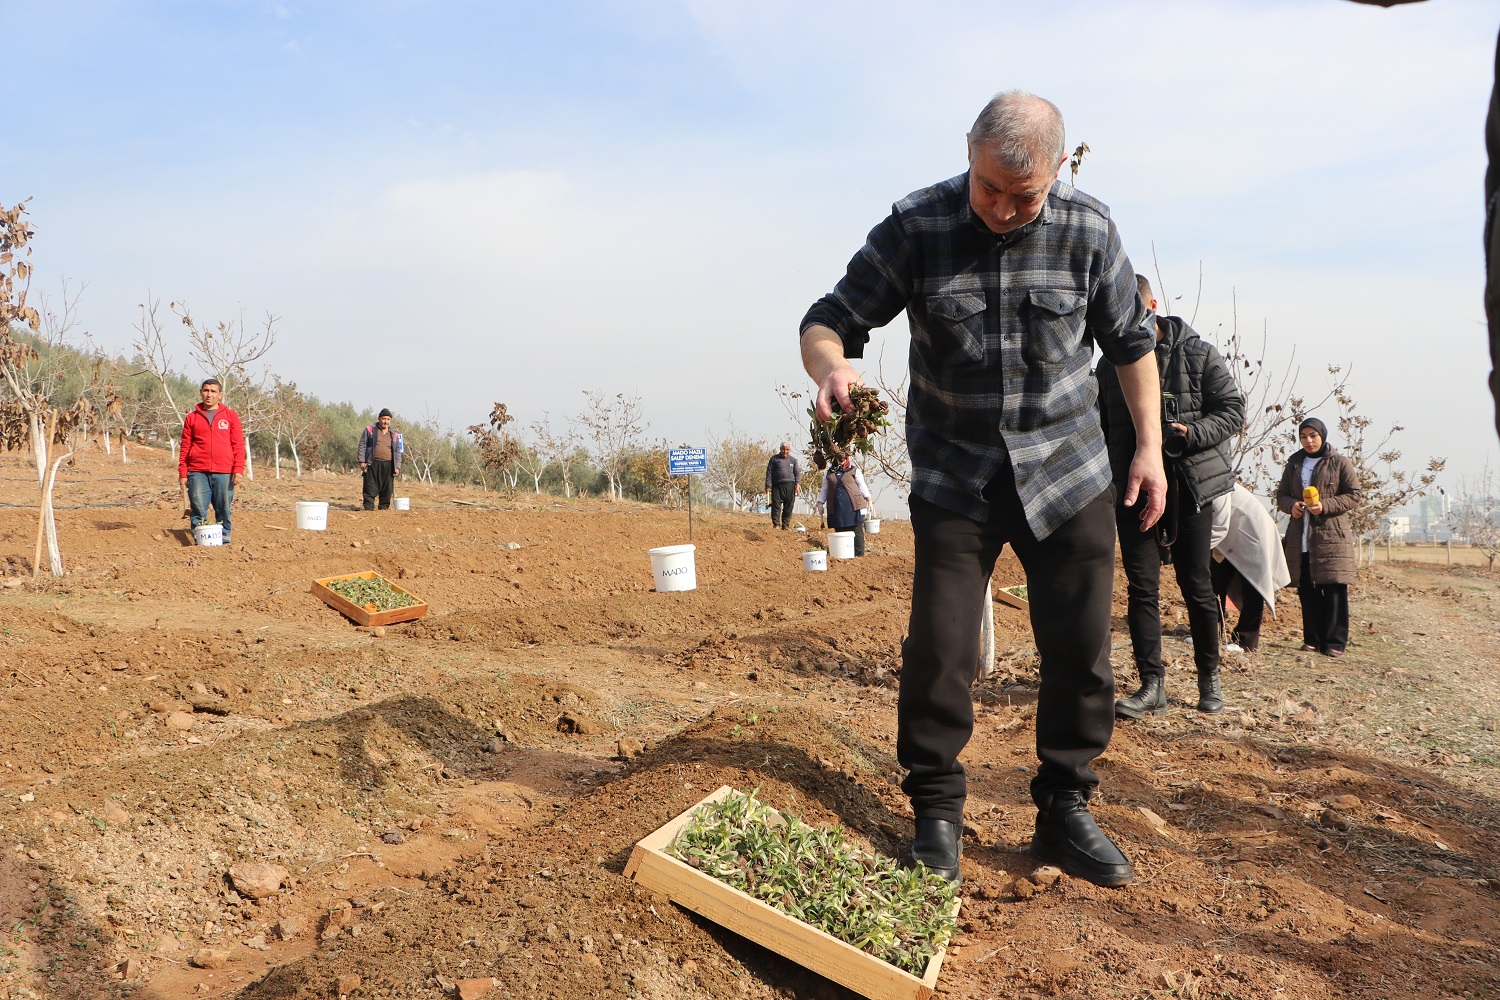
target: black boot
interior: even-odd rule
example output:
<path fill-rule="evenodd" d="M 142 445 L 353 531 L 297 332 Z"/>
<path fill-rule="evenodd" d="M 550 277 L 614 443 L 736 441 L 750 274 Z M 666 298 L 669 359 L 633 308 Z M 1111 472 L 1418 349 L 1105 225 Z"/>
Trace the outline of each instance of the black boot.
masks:
<path fill-rule="evenodd" d="M 1220 672 L 1217 668 L 1210 672 L 1199 674 L 1198 678 L 1199 700 L 1197 706 L 1198 711 L 1209 714 L 1216 714 L 1223 710 L 1224 704 L 1220 681 Z"/>
<path fill-rule="evenodd" d="M 1161 714 L 1167 712 L 1167 704 L 1164 686 L 1164 679 L 1161 675 L 1154 674 L 1143 677 L 1141 687 L 1133 695 L 1115 702 L 1115 713 L 1118 718 L 1140 719 L 1148 715 Z"/>
<path fill-rule="evenodd" d="M 1133 882 L 1133 869 L 1121 851 L 1097 825 L 1088 809 L 1085 794 L 1074 789 L 1050 792 L 1048 803 L 1039 808 L 1030 852 L 1040 860 L 1055 865 L 1071 875 L 1103 887 L 1117 887 Z"/>
<path fill-rule="evenodd" d="M 962 824 L 945 820 L 930 818 L 917 818 L 915 825 L 915 834 L 911 847 L 902 861 L 903 867 L 912 868 L 920 863 L 951 882 L 962 883 L 959 864 L 962 847 Z"/>

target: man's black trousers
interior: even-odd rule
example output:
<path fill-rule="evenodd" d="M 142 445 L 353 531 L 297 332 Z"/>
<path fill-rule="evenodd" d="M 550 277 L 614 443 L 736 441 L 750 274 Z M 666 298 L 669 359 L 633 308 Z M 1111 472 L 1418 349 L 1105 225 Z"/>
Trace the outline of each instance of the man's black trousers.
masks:
<path fill-rule="evenodd" d="M 793 481 L 772 484 L 770 495 L 770 508 L 773 527 L 789 528 L 789 520 L 795 503 L 797 482 Z"/>
<path fill-rule="evenodd" d="M 363 510 L 374 510 L 377 497 L 379 501 L 379 509 L 390 509 L 394 486 L 394 461 L 375 461 L 371 460 L 367 465 L 363 480 Z"/>
<path fill-rule="evenodd" d="M 1004 544 L 1011 544 L 1026 571 L 1032 627 L 1040 658 L 1041 681 L 1037 712 L 1037 749 L 1040 765 L 1030 790 L 1038 803 L 1057 789 L 1078 789 L 1089 795 L 1100 780 L 1089 765 L 1106 748 L 1113 730 L 1114 681 L 1109 661 L 1114 548 L 1113 488 L 1107 490 L 1041 542 L 1029 530 L 1008 465 L 984 493 L 991 512 L 982 523 L 912 496 L 911 505 L 915 558 L 911 620 L 903 655 L 898 702 L 898 761 L 910 772 L 902 784 L 918 817 L 962 822 L 967 777 L 958 757 L 973 733 L 974 717 L 970 686 L 975 678 L 980 644 L 980 627 L 985 587 Z"/>
<path fill-rule="evenodd" d="M 1155 529 L 1141 532 L 1138 509 L 1121 507 L 1116 510 L 1122 563 L 1127 577 L 1127 619 L 1136 667 L 1141 677 L 1164 676 L 1159 589 L 1162 562 Z M 1212 585 L 1210 540 L 1212 524 L 1211 505 L 1197 512 L 1180 511 L 1176 540 L 1171 547 L 1172 563 L 1180 590 L 1186 604 L 1197 670 L 1201 676 L 1219 668 L 1220 610 Z"/>

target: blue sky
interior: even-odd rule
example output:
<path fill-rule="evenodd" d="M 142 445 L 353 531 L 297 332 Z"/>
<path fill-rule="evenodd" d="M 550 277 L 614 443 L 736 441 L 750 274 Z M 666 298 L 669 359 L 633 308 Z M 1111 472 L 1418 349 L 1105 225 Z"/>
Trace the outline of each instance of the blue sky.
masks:
<path fill-rule="evenodd" d="M 281 317 L 272 368 L 315 394 L 465 427 L 502 399 L 522 421 L 580 412 L 585 388 L 642 395 L 652 436 L 699 444 L 728 425 L 772 437 L 791 430 L 773 387 L 801 381 L 795 325 L 898 196 L 963 170 L 963 133 L 991 92 L 1020 86 L 1055 100 L 1068 120 L 1069 140 L 1093 147 L 1078 184 L 1110 205 L 1137 268 L 1162 278 L 1184 316 L 1203 287 L 1194 325 L 1207 336 L 1231 324 L 1266 332 L 1273 366 L 1295 351 L 1310 395 L 1327 363 L 1354 365 L 1353 392 L 1377 422 L 1407 425 L 1397 441 L 1411 460 L 1445 454 L 1455 479 L 1494 461 L 1482 326 L 1482 132 L 1500 10 L 1483 0 L 1439 0 L 1386 10 L 1333 0 L 855 3 L 693 0 L 505 3 L 0 2 L 13 97 L 0 150 L 0 202 L 32 197 L 37 290 L 55 295 L 61 276 L 87 282 L 80 318 L 101 346 L 127 351 L 145 293 L 189 303 L 198 319 Z M 876 335 L 889 367 L 900 368 L 908 341 L 901 322 Z"/>

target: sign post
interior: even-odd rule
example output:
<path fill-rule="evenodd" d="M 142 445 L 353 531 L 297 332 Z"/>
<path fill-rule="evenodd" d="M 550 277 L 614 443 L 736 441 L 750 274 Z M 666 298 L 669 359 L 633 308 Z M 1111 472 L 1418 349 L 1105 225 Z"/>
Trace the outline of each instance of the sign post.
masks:
<path fill-rule="evenodd" d="M 706 472 L 706 448 L 685 448 L 669 449 L 669 475 L 673 477 L 680 476 L 703 476 Z M 689 481 L 687 492 L 688 497 L 689 541 L 692 542 L 692 487 Z"/>

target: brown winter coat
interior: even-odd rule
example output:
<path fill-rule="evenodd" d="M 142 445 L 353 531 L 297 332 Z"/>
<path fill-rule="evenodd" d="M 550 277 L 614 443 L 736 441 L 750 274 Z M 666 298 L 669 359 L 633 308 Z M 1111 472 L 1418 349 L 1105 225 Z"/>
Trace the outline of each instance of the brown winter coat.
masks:
<path fill-rule="evenodd" d="M 1301 543 L 1304 519 L 1311 517 L 1311 535 L 1309 541 L 1309 562 L 1312 581 L 1318 585 L 1355 583 L 1357 563 L 1354 535 L 1348 514 L 1362 502 L 1363 494 L 1357 472 L 1351 460 L 1330 448 L 1327 454 L 1313 470 L 1311 484 L 1318 489 L 1324 512 L 1320 515 L 1304 514 L 1302 519 L 1292 518 L 1282 542 L 1292 586 L 1298 585 L 1301 569 Z M 1290 516 L 1293 504 L 1302 499 L 1302 465 L 1307 453 L 1299 449 L 1289 460 L 1278 488 L 1276 498 L 1278 509 Z"/>

